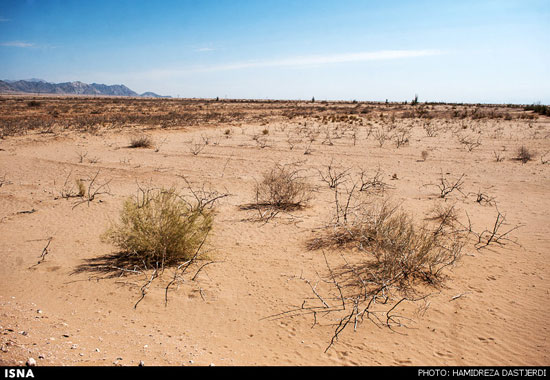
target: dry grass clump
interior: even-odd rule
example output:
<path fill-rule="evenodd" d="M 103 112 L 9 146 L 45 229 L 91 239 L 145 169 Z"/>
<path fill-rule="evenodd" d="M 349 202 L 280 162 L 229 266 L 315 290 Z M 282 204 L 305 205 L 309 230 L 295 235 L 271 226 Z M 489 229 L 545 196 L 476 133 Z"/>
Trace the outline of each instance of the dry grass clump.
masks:
<path fill-rule="evenodd" d="M 213 219 L 212 210 L 191 206 L 173 189 L 159 189 L 157 190 L 146 190 L 139 196 L 127 199 L 124 204 L 120 216 L 120 222 L 112 226 L 104 235 L 104 239 L 114 244 L 124 253 L 149 266 L 153 265 L 157 267 L 174 264 L 193 258 L 202 245 L 212 227 Z"/>
<path fill-rule="evenodd" d="M 311 188 L 300 175 L 300 170 L 294 169 L 288 165 L 281 165 L 277 164 L 271 169 L 263 174 L 261 182 L 257 183 L 255 187 L 256 199 L 256 205 L 261 206 L 268 206 L 280 210 L 293 210 L 300 209 L 306 206 L 311 197 Z"/>
<path fill-rule="evenodd" d="M 86 187 L 84 183 L 81 179 L 75 179 L 73 185 L 69 180 L 71 172 L 67 177 L 64 185 L 60 192 L 60 196 L 63 198 L 69 198 L 84 197 L 86 194 Z"/>
<path fill-rule="evenodd" d="M 149 148 L 153 147 L 153 142 L 152 138 L 146 135 L 141 135 L 137 136 L 133 136 L 130 141 L 129 147 L 132 148 Z"/>
<path fill-rule="evenodd" d="M 31 100 L 27 102 L 27 106 L 30 107 L 40 107 L 41 105 L 42 104 L 38 101 L 34 100 Z"/>
<path fill-rule="evenodd" d="M 355 330 L 366 318 L 377 325 L 384 325 L 390 328 L 404 326 L 410 319 L 396 313 L 397 308 L 405 302 L 416 303 L 426 299 L 430 294 L 430 288 L 441 286 L 445 279 L 443 269 L 452 265 L 459 259 L 467 237 L 449 225 L 448 221 L 441 221 L 434 229 L 427 224 L 417 225 L 409 214 L 385 201 L 364 205 L 359 209 L 354 210 L 354 218 L 349 218 L 343 223 L 336 223 L 322 231 L 321 235 L 309 240 L 308 249 L 322 251 L 328 268 L 328 275 L 321 278 L 314 287 L 308 279 L 303 280 L 310 285 L 315 296 L 314 301 L 318 300 L 322 303 L 310 304 L 308 299 L 298 308 L 284 314 L 313 314 L 316 325 L 319 318 L 331 315 L 330 319 L 335 326 L 333 336 L 325 352 L 337 341 L 341 332 L 350 326 Z M 346 252 L 359 251 L 349 255 L 340 254 L 345 264 L 334 267 L 329 264 L 324 248 L 331 248 Z M 318 287 L 322 282 L 323 288 Z"/>
<path fill-rule="evenodd" d="M 530 150 L 526 147 L 522 145 L 518 148 L 516 157 L 514 158 L 519 161 L 520 161 L 525 164 L 526 163 L 532 160 L 535 154 L 535 153 Z"/>
<path fill-rule="evenodd" d="M 440 275 L 441 269 L 452 264 L 459 258 L 463 244 L 459 234 L 446 234 L 446 228 L 449 223 L 448 219 L 442 220 L 435 230 L 426 225 L 417 226 L 410 215 L 387 202 L 383 202 L 363 208 L 360 213 L 356 213 L 355 219 L 346 223 L 333 226 L 325 232 L 323 236 L 314 238 L 308 242 L 308 249 L 315 250 L 325 248 L 356 248 L 368 254 L 365 261 L 362 265 L 366 272 L 362 274 L 370 278 L 374 275 L 369 281 L 392 283 L 419 280 L 433 284 L 441 280 Z M 400 289 L 409 288 L 412 284 L 408 284 Z"/>
<path fill-rule="evenodd" d="M 294 168 L 295 164 L 285 165 L 276 164 L 273 168 L 264 173 L 261 181 L 256 183 L 254 190 L 255 192 L 255 202 L 239 206 L 243 210 L 256 210 L 259 215 L 258 219 L 253 218 L 250 220 L 262 221 L 267 222 L 282 212 L 287 214 L 292 217 L 290 212 L 302 209 L 307 205 L 311 198 L 312 188 L 300 174 L 300 170 Z"/>
<path fill-rule="evenodd" d="M 454 205 L 443 205 L 438 203 L 432 208 L 431 215 L 426 219 L 439 223 L 441 228 L 449 227 L 453 228 L 458 221 L 457 211 Z"/>

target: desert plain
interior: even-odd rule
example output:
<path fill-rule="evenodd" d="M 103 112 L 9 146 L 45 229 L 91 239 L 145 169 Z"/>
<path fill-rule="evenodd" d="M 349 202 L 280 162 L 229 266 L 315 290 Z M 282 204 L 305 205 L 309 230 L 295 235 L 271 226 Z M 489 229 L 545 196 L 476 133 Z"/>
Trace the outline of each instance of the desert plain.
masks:
<path fill-rule="evenodd" d="M 0 364 L 25 365 L 31 357 L 38 365 L 58 365 L 263 366 L 318 365 L 341 366 L 467 365 L 546 366 L 550 364 L 549 320 L 550 302 L 550 118 L 520 106 L 461 104 L 253 100 L 93 98 L 3 95 L 0 101 Z M 339 275 L 369 254 L 369 250 L 347 245 L 311 248 L 318 234 L 342 223 L 342 212 L 352 195 L 364 205 L 393 202 L 417 225 L 434 225 L 444 209 L 452 216 L 445 233 L 462 235 L 460 254 L 440 270 L 438 283 L 420 282 L 407 296 L 388 288 L 368 305 L 368 314 L 358 315 L 367 306 L 347 296 L 355 285 Z M 157 278 L 155 268 L 127 267 L 109 261 L 118 248 L 101 237 L 120 214 L 124 200 L 147 188 L 174 188 L 192 199 L 194 194 L 214 202 L 213 228 L 203 247 L 205 258 L 192 263 L 186 272 L 178 274 L 178 266 L 167 266 Z M 294 168 L 310 190 L 304 207 L 273 212 L 254 207 L 257 185 L 276 164 Z M 143 147 L 131 147 L 137 137 L 150 142 Z"/>

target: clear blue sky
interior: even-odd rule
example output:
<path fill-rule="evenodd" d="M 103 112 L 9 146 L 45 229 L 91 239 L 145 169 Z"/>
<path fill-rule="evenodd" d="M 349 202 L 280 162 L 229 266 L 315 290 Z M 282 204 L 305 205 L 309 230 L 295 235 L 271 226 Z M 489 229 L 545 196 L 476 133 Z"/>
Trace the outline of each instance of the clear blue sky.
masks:
<path fill-rule="evenodd" d="M 137 92 L 153 91 L 161 94 L 185 97 L 207 97 L 291 99 L 390 100 L 395 101 L 411 100 L 417 93 L 421 101 L 504 103 L 550 103 L 550 0 L 451 0 L 379 1 L 357 0 L 181 0 L 177 1 L 105 0 L 0 0 L 0 79 L 41 78 L 51 82 L 82 81 L 87 83 L 124 84 Z"/>

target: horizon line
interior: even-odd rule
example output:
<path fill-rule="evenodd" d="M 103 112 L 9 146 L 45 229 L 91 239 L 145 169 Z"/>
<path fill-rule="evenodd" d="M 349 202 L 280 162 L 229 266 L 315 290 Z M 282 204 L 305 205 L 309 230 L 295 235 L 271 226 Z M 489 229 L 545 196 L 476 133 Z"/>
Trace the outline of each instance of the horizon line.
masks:
<path fill-rule="evenodd" d="M 245 101 L 268 102 L 292 102 L 321 103 L 325 102 L 332 103 L 350 103 L 354 104 L 363 103 L 392 104 L 411 105 L 412 100 L 392 100 L 388 99 L 384 100 L 348 99 L 327 99 L 329 98 L 317 99 L 313 96 L 312 99 L 296 98 L 264 98 L 244 97 L 240 98 L 216 97 L 187 97 L 157 94 L 159 97 L 143 97 L 139 94 L 136 96 L 112 95 L 92 94 L 49 93 L 15 92 L 0 92 L 0 96 L 37 96 L 46 98 L 49 97 L 71 97 L 94 98 L 145 99 L 145 98 L 153 100 L 189 100 L 220 101 Z M 528 103 L 498 102 L 480 102 L 458 101 L 428 100 L 423 101 L 418 101 L 418 105 L 424 104 L 433 105 L 431 104 L 452 105 L 466 105 L 505 106 L 510 105 L 514 106 L 549 105 L 539 101 Z M 146 91 L 142 93 L 152 92 L 156 93 L 153 91 Z"/>

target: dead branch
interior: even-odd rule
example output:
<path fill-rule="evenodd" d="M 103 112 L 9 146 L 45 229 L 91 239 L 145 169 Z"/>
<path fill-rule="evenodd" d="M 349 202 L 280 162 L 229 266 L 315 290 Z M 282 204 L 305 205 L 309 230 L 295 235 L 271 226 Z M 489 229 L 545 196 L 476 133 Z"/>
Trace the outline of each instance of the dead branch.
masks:
<path fill-rule="evenodd" d="M 518 225 L 504 232 L 500 232 L 503 225 L 506 219 L 504 215 L 497 209 L 499 208 L 495 206 L 497 213 L 493 226 L 491 230 L 486 229 L 476 236 L 478 236 L 478 241 L 475 248 L 479 249 L 486 247 L 493 243 L 503 246 L 507 242 L 511 242 L 515 244 L 519 244 L 516 241 L 512 240 L 507 237 L 510 233 L 524 226 Z"/>
<path fill-rule="evenodd" d="M 338 168 L 334 166 L 332 158 L 331 161 L 324 172 L 320 170 L 318 170 L 320 176 L 322 181 L 328 184 L 329 188 L 334 189 L 338 187 L 339 185 L 347 180 L 348 174 L 351 168 L 343 169 Z"/>
<path fill-rule="evenodd" d="M 464 183 L 463 179 L 465 176 L 464 172 L 456 181 L 449 181 L 441 172 L 441 176 L 438 184 L 430 184 L 426 186 L 437 186 L 440 192 L 439 197 L 441 198 L 445 198 L 455 190 L 459 192 L 464 195 L 461 189 Z"/>
<path fill-rule="evenodd" d="M 94 176 L 95 177 L 90 178 L 85 198 L 83 195 L 83 199 L 79 201 L 74 204 L 73 209 L 79 205 L 85 203 L 89 203 L 93 201 L 98 195 L 107 194 L 111 195 L 109 185 L 112 180 L 112 178 L 98 185 L 96 182 L 100 172 L 99 169 Z"/>

